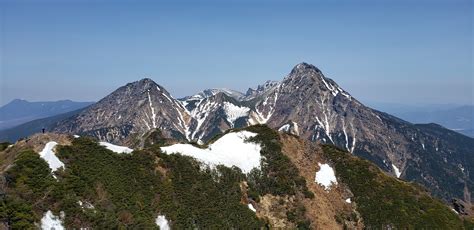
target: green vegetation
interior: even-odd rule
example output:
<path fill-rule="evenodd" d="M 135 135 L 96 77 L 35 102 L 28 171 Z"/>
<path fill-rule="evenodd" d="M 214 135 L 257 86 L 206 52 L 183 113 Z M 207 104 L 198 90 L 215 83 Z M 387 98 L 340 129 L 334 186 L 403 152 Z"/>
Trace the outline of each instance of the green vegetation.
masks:
<path fill-rule="evenodd" d="M 242 202 L 243 196 L 240 185 L 245 180 L 249 185 L 247 195 L 255 201 L 259 201 L 259 197 L 269 194 L 283 197 L 295 196 L 294 203 L 288 205 L 286 217 L 300 229 L 309 229 L 311 223 L 305 216 L 306 211 L 302 203 L 304 198 L 315 197 L 307 188 L 305 179 L 300 176 L 296 167 L 282 151 L 278 133 L 268 127 L 259 125 L 245 128 L 258 135 L 247 141 L 259 143 L 262 147 L 261 153 L 263 157 L 260 170 L 255 169 L 247 175 L 243 174 L 240 169 L 221 166 L 212 169 L 198 162 L 193 158 L 176 154 L 168 155 L 160 152 L 159 146 L 166 142 L 158 132 L 152 132 L 144 144 L 147 148 L 141 151 L 135 151 L 131 154 L 118 154 L 104 148 L 91 139 L 82 137 L 74 139 L 71 146 L 58 146 L 57 155 L 65 164 L 67 168 L 56 173 L 58 180 L 52 177 L 51 172 L 46 162 L 34 151 L 23 151 L 16 156 L 14 165 L 5 173 L 6 183 L 6 195 L 0 197 L 0 219 L 8 223 L 12 229 L 30 229 L 39 222 L 44 212 L 51 209 L 56 215 L 63 210 L 66 214 L 64 223 L 67 228 L 94 227 L 100 229 L 157 229 L 155 222 L 156 215 L 165 215 L 174 229 L 202 228 L 207 229 L 254 229 L 265 228 L 267 224 L 264 220 L 260 219 Z M 401 229 L 453 229 L 472 228 L 472 222 L 467 220 L 463 221 L 441 202 L 430 197 L 428 193 L 415 184 L 404 182 L 386 175 L 372 163 L 353 156 L 333 146 L 323 145 L 324 155 L 333 165 L 340 181 L 348 185 L 354 195 L 353 199 L 366 227 L 370 229 L 396 228 Z M 341 215 L 340 220 L 348 218 Z"/>
<path fill-rule="evenodd" d="M 245 177 L 238 168 L 228 168 L 223 166 L 219 166 L 214 170 L 206 168 L 192 158 L 184 156 L 172 154 L 173 155 L 159 154 L 162 160 L 160 164 L 168 170 L 167 175 L 168 179 L 160 192 L 160 206 L 162 211 L 169 219 L 174 220 L 173 227 L 177 229 L 190 229 L 198 227 L 203 227 L 207 229 L 230 229 L 234 228 L 243 229 L 256 229 L 264 226 L 264 222 L 258 220 L 253 212 L 240 202 L 242 195 L 239 184 Z"/>
<path fill-rule="evenodd" d="M 161 182 L 161 174 L 155 171 L 155 156 L 143 151 L 136 151 L 132 154 L 117 154 L 102 147 L 92 140 L 85 138 L 78 138 L 73 140 L 73 145 L 59 148 L 58 156 L 66 165 L 66 170 L 61 175 L 54 195 L 59 204 L 59 209 L 66 212 L 66 226 L 77 226 L 75 222 L 85 223 L 100 228 L 138 228 L 147 229 L 156 227 L 154 221 L 157 215 L 157 195 Z M 88 202 L 94 205 L 95 209 L 83 211 L 77 201 Z"/>
<path fill-rule="evenodd" d="M 259 143 L 262 147 L 261 153 L 263 157 L 261 164 L 261 170 L 252 170 L 249 176 L 250 193 L 261 195 L 267 194 L 278 195 L 295 195 L 299 193 L 308 198 L 315 197 L 307 188 L 305 179 L 300 175 L 295 165 L 291 162 L 289 158 L 281 152 L 281 146 L 279 136 L 277 132 L 263 125 L 257 125 L 244 129 L 253 132 L 258 133 L 259 134 L 248 141 Z M 257 199 L 259 197 L 255 196 L 253 198 Z"/>
<path fill-rule="evenodd" d="M 13 196 L 11 197 L 5 197 L 0 200 L 0 220 L 4 220 L 12 229 L 34 229 L 35 227 L 34 222 L 39 220 L 37 216 L 33 212 L 31 205 L 26 201 L 17 197 Z"/>
<path fill-rule="evenodd" d="M 389 228 L 404 229 L 463 229 L 463 224 L 458 216 L 441 202 L 430 197 L 427 192 L 420 189 L 419 186 L 406 182 L 401 181 L 384 174 L 380 169 L 368 161 L 357 158 L 338 148 L 330 145 L 324 145 L 323 150 L 325 157 L 330 160 L 335 168 L 338 179 L 349 186 L 354 196 L 354 200 L 357 204 L 357 209 L 360 213 L 364 221 L 365 226 L 370 229 L 385 229 Z"/>
<path fill-rule="evenodd" d="M 67 228 L 92 227 L 100 229 L 129 229 L 156 229 L 155 219 L 159 214 L 165 215 L 173 227 L 179 229 L 185 228 L 226 229 L 230 228 L 253 229 L 265 226 L 265 222 L 259 220 L 246 204 L 241 203 L 242 195 L 239 184 L 245 180 L 245 175 L 237 168 L 229 168 L 221 166 L 211 170 L 189 157 L 178 155 L 167 155 L 159 152 L 158 143 L 149 143 L 150 148 L 142 151 L 135 151 L 131 154 L 117 154 L 99 145 L 92 139 L 82 137 L 74 139 L 71 146 L 58 146 L 56 155 L 65 163 L 66 168 L 56 173 L 58 180 L 54 179 L 46 162 L 32 151 L 23 152 L 16 157 L 15 164 L 6 174 L 9 181 L 7 195 L 0 200 L 0 220 L 5 220 L 11 227 L 26 228 L 33 228 L 33 224 L 39 222 L 44 212 L 51 209 L 57 216 L 60 210 L 66 212 L 64 224 Z M 82 207 L 78 201 L 84 202 Z"/>
<path fill-rule="evenodd" d="M 33 223 L 39 221 L 41 214 L 32 212 L 35 209 L 42 209 L 48 206 L 48 201 L 55 182 L 51 174 L 51 172 L 46 162 L 40 158 L 38 154 L 30 150 L 19 153 L 16 158 L 14 166 L 9 169 L 5 175 L 6 181 L 8 183 L 7 194 L 0 199 L 0 218 L 11 224 L 11 227 L 15 229 L 17 228 L 21 229 L 33 227 Z"/>

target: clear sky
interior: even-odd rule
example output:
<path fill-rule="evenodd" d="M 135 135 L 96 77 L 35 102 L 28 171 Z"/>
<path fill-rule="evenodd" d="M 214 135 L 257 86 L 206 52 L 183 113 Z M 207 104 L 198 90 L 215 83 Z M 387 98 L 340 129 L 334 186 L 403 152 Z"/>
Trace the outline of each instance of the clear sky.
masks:
<path fill-rule="evenodd" d="M 265 1 L 253 0 L 217 1 L 108 1 L 76 0 L 48 1 L 0 0 L 0 106 L 17 97 L 33 101 L 68 99 L 80 101 L 97 101 L 122 85 L 149 76 L 177 97 L 189 95 L 206 88 L 226 87 L 244 91 L 268 80 L 282 80 L 298 62 L 307 62 L 315 65 L 362 102 L 423 103 L 441 103 L 474 104 L 473 87 L 473 6 L 471 0 L 389 0 Z"/>

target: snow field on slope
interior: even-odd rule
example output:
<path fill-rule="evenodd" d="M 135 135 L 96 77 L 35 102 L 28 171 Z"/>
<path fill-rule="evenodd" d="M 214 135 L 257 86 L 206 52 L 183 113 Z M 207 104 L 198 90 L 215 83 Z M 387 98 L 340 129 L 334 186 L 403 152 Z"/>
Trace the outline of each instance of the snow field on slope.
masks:
<path fill-rule="evenodd" d="M 39 154 L 41 158 L 45 160 L 48 164 L 52 172 L 54 172 L 58 169 L 62 167 L 65 167 L 64 163 L 59 160 L 59 159 L 55 154 L 53 150 L 54 148 L 58 143 L 53 141 L 51 141 L 47 143 L 43 149 Z M 54 174 L 53 177 L 55 177 Z"/>
<path fill-rule="evenodd" d="M 330 188 L 333 184 L 336 185 L 337 185 L 337 180 L 333 168 L 328 165 L 329 164 L 324 164 L 318 163 L 319 167 L 320 165 L 320 169 L 317 173 L 316 171 L 315 179 L 315 183 L 316 182 L 324 187 L 326 191 L 330 190 Z"/>
<path fill-rule="evenodd" d="M 105 147 L 110 150 L 117 153 L 128 153 L 126 154 L 133 152 L 133 149 L 127 148 L 129 147 L 115 145 L 107 142 L 99 142 L 100 145 Z"/>
<path fill-rule="evenodd" d="M 396 174 L 397 178 L 399 178 L 401 174 L 400 170 L 393 164 L 392 163 L 393 170 L 394 168 L 394 173 Z"/>
<path fill-rule="evenodd" d="M 261 154 L 260 156 L 261 146 L 258 144 L 250 142 L 246 142 L 246 139 L 256 136 L 256 133 L 245 131 L 240 131 L 226 134 L 208 147 L 207 149 L 201 149 L 189 144 L 177 144 L 161 148 L 161 150 L 167 154 L 180 153 L 184 155 L 193 157 L 202 162 L 212 167 L 221 164 L 228 167 L 235 166 L 239 168 L 245 173 L 249 173 L 254 168 L 260 168 Z"/>
<path fill-rule="evenodd" d="M 250 108 L 246 107 L 241 107 L 228 102 L 224 102 L 224 110 L 227 116 L 227 120 L 232 124 L 233 127 L 235 121 L 239 118 L 242 117 L 248 116 L 249 112 L 250 112 Z"/>
<path fill-rule="evenodd" d="M 44 215 L 42 219 L 41 220 L 41 229 L 44 230 L 52 230 L 50 229 L 59 230 L 63 230 L 65 229 L 62 224 L 62 222 L 59 217 L 55 216 L 49 209 Z"/>
<path fill-rule="evenodd" d="M 159 226 L 160 230 L 170 230 L 170 227 L 168 221 L 164 215 L 158 215 L 158 216 L 155 221 L 156 225 Z"/>

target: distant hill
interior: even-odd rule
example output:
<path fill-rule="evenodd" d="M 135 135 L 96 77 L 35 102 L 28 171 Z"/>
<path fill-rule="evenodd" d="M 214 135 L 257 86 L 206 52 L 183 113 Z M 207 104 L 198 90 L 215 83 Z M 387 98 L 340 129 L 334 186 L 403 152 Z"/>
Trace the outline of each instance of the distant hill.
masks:
<path fill-rule="evenodd" d="M 413 123 L 437 123 L 449 129 L 474 138 L 474 105 L 466 105 L 462 106 L 456 105 L 430 105 L 422 106 L 424 105 L 416 106 L 405 105 L 387 104 L 374 105 L 375 108 L 393 115 Z"/>
<path fill-rule="evenodd" d="M 30 135 L 41 132 L 43 128 L 47 131 L 51 130 L 52 127 L 58 122 L 73 116 L 79 113 L 86 108 L 82 108 L 80 109 L 61 114 L 45 118 L 43 118 L 27 122 L 23 124 L 4 130 L 0 130 L 0 142 L 7 141 L 13 143 L 17 141 L 18 139 L 30 136 Z"/>
<path fill-rule="evenodd" d="M 89 106 L 94 102 L 76 102 L 69 100 L 64 100 L 49 102 L 31 102 L 24 100 L 16 99 L 1 107 L 0 108 L 0 130 L 8 129 L 33 120 L 49 117 L 65 113 Z"/>

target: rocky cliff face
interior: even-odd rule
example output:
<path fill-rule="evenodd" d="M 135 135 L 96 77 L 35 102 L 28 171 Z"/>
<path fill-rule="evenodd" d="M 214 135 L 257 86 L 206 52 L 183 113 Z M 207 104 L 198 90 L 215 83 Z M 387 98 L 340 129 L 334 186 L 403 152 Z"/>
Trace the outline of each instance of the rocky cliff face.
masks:
<path fill-rule="evenodd" d="M 138 139 L 150 130 L 159 129 L 166 137 L 197 142 L 206 142 L 216 135 L 230 129 L 256 124 L 266 124 L 275 129 L 293 134 L 310 141 L 333 144 L 351 153 L 376 163 L 379 167 L 395 176 L 423 184 L 439 197 L 449 200 L 453 197 L 461 198 L 470 203 L 470 193 L 474 188 L 474 180 L 469 172 L 474 168 L 474 140 L 436 125 L 414 125 L 385 113 L 377 111 L 365 106 L 330 79 L 325 77 L 321 71 L 313 65 L 302 63 L 294 67 L 287 77 L 280 82 L 269 81 L 255 89 L 249 89 L 245 95 L 229 90 L 207 90 L 195 95 L 178 100 L 174 99 L 166 90 L 149 79 L 145 79 L 123 86 L 94 105 L 77 115 L 61 122 L 56 126 L 55 131 L 94 136 L 101 140 L 117 143 L 123 143 L 133 138 Z"/>
<path fill-rule="evenodd" d="M 468 198 L 473 188 L 473 179 L 469 174 L 469 169 L 474 168 L 473 155 L 474 140 L 438 126 L 434 125 L 414 125 L 392 116 L 366 107 L 341 88 L 332 80 L 324 76 L 318 68 L 305 63 L 301 63 L 295 67 L 287 77 L 280 83 L 266 92 L 255 104 L 256 121 L 284 131 L 289 131 L 311 141 L 333 144 L 354 154 L 370 160 L 386 171 L 391 172 L 396 176 L 416 181 L 426 186 L 436 194 L 448 200 L 451 196 Z"/>

